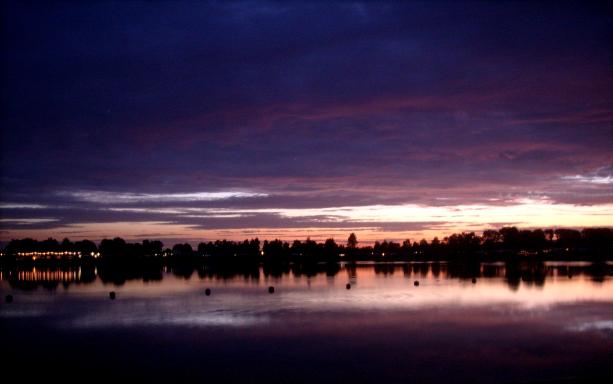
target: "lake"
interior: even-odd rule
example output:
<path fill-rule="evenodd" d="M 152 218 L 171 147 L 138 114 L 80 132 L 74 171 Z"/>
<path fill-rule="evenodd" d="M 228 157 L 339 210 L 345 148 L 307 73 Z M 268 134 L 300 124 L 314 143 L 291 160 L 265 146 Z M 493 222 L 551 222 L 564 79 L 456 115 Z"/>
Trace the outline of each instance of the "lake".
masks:
<path fill-rule="evenodd" d="M 2 298 L 0 314 L 3 373 L 13 372 L 22 377 L 68 381 L 91 380 L 170 381 L 206 380 L 216 382 L 580 382 L 587 380 L 609 382 L 613 377 L 613 263 L 570 262 L 453 264 L 424 262 L 420 263 L 347 263 L 311 266 L 258 267 L 236 270 L 230 268 L 164 269 L 147 273 L 125 273 L 77 268 L 2 270 L 0 275 Z M 109 299 L 109 291 L 117 293 L 114 300 Z M 6 295 L 12 295 L 12 302 L 6 302 Z"/>

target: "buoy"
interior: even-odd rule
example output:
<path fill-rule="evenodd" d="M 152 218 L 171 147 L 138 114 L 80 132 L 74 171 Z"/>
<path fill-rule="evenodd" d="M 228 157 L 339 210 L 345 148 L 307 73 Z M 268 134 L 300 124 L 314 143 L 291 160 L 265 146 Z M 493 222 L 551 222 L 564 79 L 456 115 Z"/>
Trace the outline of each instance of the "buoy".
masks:
<path fill-rule="evenodd" d="M 5 296 L 5 302 L 8 303 L 12 303 L 13 301 L 13 296 L 10 294 L 9 294 Z"/>
<path fill-rule="evenodd" d="M 275 290 L 276 289 L 272 286 L 269 286 L 268 288 L 268 292 L 271 294 L 273 294 Z"/>
<path fill-rule="evenodd" d="M 414 286 L 419 286 L 419 281 L 415 280 L 417 281 L 414 281 Z"/>
<path fill-rule="evenodd" d="M 211 289 L 207 288 L 205 290 L 205 294 L 206 296 L 210 296 L 211 294 Z"/>
<path fill-rule="evenodd" d="M 351 289 L 351 284 L 349 283 L 346 284 L 346 288 L 347 290 Z"/>
<path fill-rule="evenodd" d="M 111 291 L 110 293 L 109 291 L 109 297 L 112 301 L 113 300 L 116 298 L 116 294 L 115 291 Z"/>
<path fill-rule="evenodd" d="M 472 283 L 475 284 L 476 284 L 477 281 L 476 278 L 472 278 Z"/>

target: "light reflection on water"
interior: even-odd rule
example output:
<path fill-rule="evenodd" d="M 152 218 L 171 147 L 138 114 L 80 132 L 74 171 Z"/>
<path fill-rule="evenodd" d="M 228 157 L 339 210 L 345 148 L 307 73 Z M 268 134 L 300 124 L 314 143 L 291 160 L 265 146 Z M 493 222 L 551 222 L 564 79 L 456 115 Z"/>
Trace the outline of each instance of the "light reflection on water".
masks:
<path fill-rule="evenodd" d="M 14 303 L 0 305 L 0 321 L 16 328 L 20 321 L 31 321 L 31 327 L 45 329 L 41 336 L 63 340 L 76 332 L 91 344 L 101 332 L 112 340 L 114 332 L 129 332 L 131 344 L 124 347 L 133 354 L 146 354 L 151 339 L 170 332 L 171 337 L 161 345 L 180 354 L 187 344 L 208 353 L 221 353 L 228 362 L 218 362 L 215 369 L 224 369 L 226 363 L 234 380 L 245 381 L 245 377 L 229 368 L 231 363 L 250 364 L 271 358 L 281 352 L 295 358 L 285 363 L 288 370 L 307 369 L 302 360 L 315 361 L 322 344 L 336 351 L 343 351 L 345 364 L 362 364 L 368 355 L 368 363 L 384 371 L 390 357 L 387 353 L 413 360 L 390 381 L 403 381 L 409 373 L 419 381 L 447 381 L 433 372 L 418 371 L 416 367 L 438 361 L 451 372 L 462 372 L 465 381 L 486 381 L 496 378 L 500 369 L 507 369 L 511 381 L 531 379 L 602 377 L 611 373 L 604 362 L 613 357 L 613 277 L 611 264 L 571 263 L 550 263 L 511 265 L 500 263 L 460 266 L 444 263 L 406 263 L 384 264 L 362 263 L 333 266 L 323 265 L 306 272 L 291 266 L 273 270 L 261 267 L 246 271 L 210 270 L 163 270 L 154 280 L 148 276 L 110 275 L 103 272 L 30 270 L 3 272 L 0 288 L 3 294 L 13 294 Z M 243 348 L 258 350 L 262 356 L 254 360 Z M 302 378 L 320 380 L 307 370 Z M 28 339 L 28 331 L 14 337 L 19 340 Z M 23 344 L 37 346 L 39 341 L 33 338 Z M 325 360 L 319 368 L 334 371 Z M 110 300 L 108 294 L 112 290 L 118 294 L 116 300 Z M 481 367 L 481 361 L 488 362 L 491 372 Z M 481 373 L 465 373 L 470 366 Z M 366 382 L 376 379 L 363 372 Z M 274 294 L 268 293 L 268 286 L 275 286 Z M 211 296 L 204 295 L 207 288 L 211 290 Z M 348 376 L 359 381 L 360 376 Z M 189 363 L 191 354 L 184 357 Z"/>
<path fill-rule="evenodd" d="M 435 307 L 456 308 L 478 306 L 500 308 L 506 306 L 518 310 L 545 310 L 557 304 L 585 302 L 613 303 L 613 279 L 607 273 L 609 266 L 596 278 L 591 272 L 591 263 L 547 263 L 537 266 L 521 267 L 510 276 L 504 263 L 481 264 L 469 271 L 454 271 L 445 263 L 406 263 L 384 264 L 361 263 L 359 264 L 342 264 L 331 273 L 325 270 L 308 276 L 289 270 L 274 275 L 264 273 L 262 266 L 252 275 L 237 275 L 229 277 L 215 274 L 181 276 L 165 271 L 158 281 L 129 280 L 119 285 L 104 281 L 98 276 L 86 283 L 80 282 L 81 270 L 46 270 L 36 269 L 10 272 L 17 278 L 2 281 L 1 292 L 10 292 L 17 297 L 14 304 L 2 306 L 0 316 L 35 316 L 44 313 L 56 313 L 74 317 L 73 323 L 79 326 L 130 325 L 146 324 L 247 326 L 267 321 L 271 318 L 271 313 L 293 311 L 307 312 L 330 311 L 390 311 L 413 310 Z M 118 299 L 110 304 L 107 295 L 110 290 L 116 291 Z M 267 293 L 267 286 L 275 286 L 275 294 Z M 89 307 L 84 316 L 79 313 L 85 304 Z M 208 288 L 212 290 L 212 296 L 205 296 L 204 291 Z M 30 283 L 24 291 L 20 283 Z M 100 305 L 100 313 L 95 312 Z"/>

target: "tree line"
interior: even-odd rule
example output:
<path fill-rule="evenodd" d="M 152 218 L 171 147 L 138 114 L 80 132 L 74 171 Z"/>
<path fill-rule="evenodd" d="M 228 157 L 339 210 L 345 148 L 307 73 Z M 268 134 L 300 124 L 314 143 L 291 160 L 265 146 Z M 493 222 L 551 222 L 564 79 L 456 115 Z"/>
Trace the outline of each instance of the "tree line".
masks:
<path fill-rule="evenodd" d="M 429 242 L 425 239 L 418 241 L 405 240 L 401 243 L 392 241 L 376 241 L 374 245 L 360 246 L 356 235 L 352 233 L 345 242 L 339 244 L 333 239 L 317 242 L 310 239 L 288 242 L 280 240 L 266 240 L 262 242 L 258 238 L 241 241 L 219 240 L 199 243 L 195 250 L 190 243 L 176 244 L 171 248 L 165 248 L 160 240 L 147 240 L 137 243 L 130 243 L 121 238 L 104 239 L 97 245 L 93 241 L 85 240 L 73 242 L 66 238 L 60 242 L 52 238 L 41 241 L 28 238 L 10 241 L 2 252 L 2 259 L 23 258 L 36 253 L 50 253 L 52 258 L 62 258 L 66 252 L 72 259 L 78 254 L 82 259 L 100 258 L 106 261 L 133 261 L 146 259 L 195 260 L 209 260 L 213 262 L 332 262 L 342 260 L 434 260 L 472 258 L 547 257 L 592 257 L 607 258 L 613 256 L 613 230 L 609 228 L 561 229 L 519 229 L 515 227 L 504 227 L 498 230 L 486 230 L 480 236 L 473 232 L 458 233 L 440 239 L 436 237 Z"/>

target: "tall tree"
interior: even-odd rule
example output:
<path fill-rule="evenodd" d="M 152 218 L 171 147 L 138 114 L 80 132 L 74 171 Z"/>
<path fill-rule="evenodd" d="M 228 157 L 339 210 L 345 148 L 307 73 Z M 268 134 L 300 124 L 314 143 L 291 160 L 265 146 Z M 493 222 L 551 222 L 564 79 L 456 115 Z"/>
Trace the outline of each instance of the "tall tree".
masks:
<path fill-rule="evenodd" d="M 347 247 L 352 249 L 357 247 L 358 242 L 355 233 L 351 233 L 348 238 L 347 243 Z"/>

